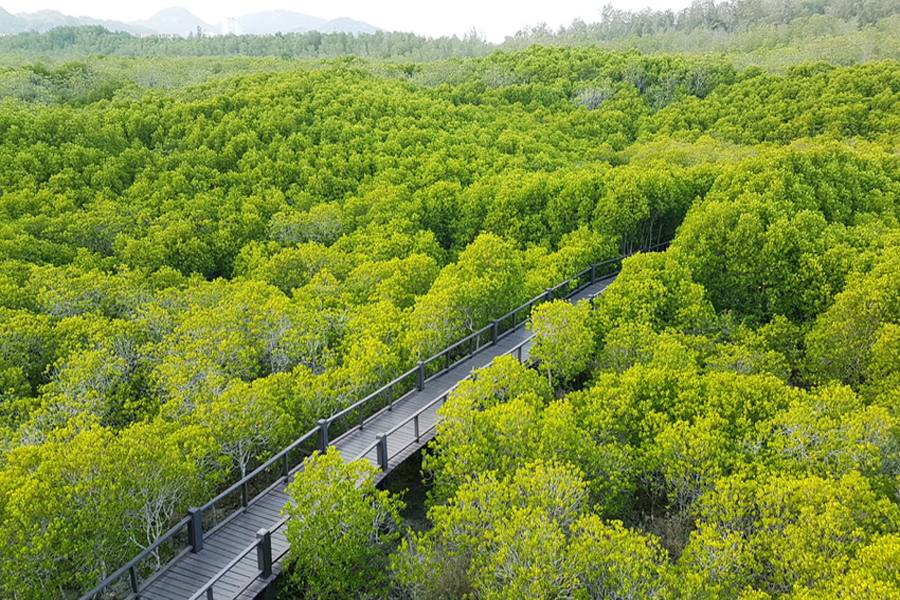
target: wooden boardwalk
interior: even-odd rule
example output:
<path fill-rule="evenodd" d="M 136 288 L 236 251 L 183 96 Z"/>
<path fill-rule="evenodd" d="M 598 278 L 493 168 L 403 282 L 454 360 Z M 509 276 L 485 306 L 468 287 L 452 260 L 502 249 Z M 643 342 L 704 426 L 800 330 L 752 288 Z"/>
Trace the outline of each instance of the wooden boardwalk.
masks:
<path fill-rule="evenodd" d="M 132 600 L 188 600 L 195 596 L 204 600 L 250 600 L 260 593 L 278 572 L 288 546 L 284 533 L 281 511 L 289 499 L 283 483 L 273 487 L 251 501 L 247 507 L 204 536 L 202 551 L 195 553 L 186 551 L 147 581 L 140 593 L 130 596 Z M 474 370 L 487 366 L 496 357 L 521 350 L 521 360 L 527 360 L 531 333 L 526 327 L 503 334 L 496 344 L 483 347 L 478 353 L 425 382 L 423 389 L 409 394 L 367 420 L 363 429 L 355 427 L 331 442 L 348 461 L 362 455 L 378 467 L 377 439 L 379 434 L 389 433 L 386 440 L 387 454 L 384 458 L 387 468 L 380 478 L 422 447 L 434 436 L 438 408 L 447 394 Z M 260 580 L 255 546 L 259 530 L 271 531 L 273 576 Z M 616 277 L 610 276 L 587 287 L 569 300 L 573 302 L 600 294 Z M 219 575 L 218 580 L 209 591 L 205 590 L 209 581 Z M 416 421 L 410 419 L 418 413 L 418 440 L 416 436 Z"/>

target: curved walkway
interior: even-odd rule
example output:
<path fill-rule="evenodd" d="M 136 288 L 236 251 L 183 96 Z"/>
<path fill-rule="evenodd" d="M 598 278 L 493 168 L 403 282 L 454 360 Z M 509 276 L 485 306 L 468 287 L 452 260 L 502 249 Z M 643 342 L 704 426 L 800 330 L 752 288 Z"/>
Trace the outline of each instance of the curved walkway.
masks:
<path fill-rule="evenodd" d="M 249 502 L 248 506 L 202 539 L 202 549 L 197 553 L 186 551 L 153 576 L 132 599 L 153 600 L 232 600 L 236 598 L 251 600 L 264 590 L 278 572 L 288 548 L 281 511 L 289 499 L 285 491 L 288 484 L 283 480 Z M 382 469 L 380 479 L 433 438 L 437 421 L 437 410 L 452 390 L 474 370 L 488 366 L 495 357 L 515 353 L 521 362 L 528 359 L 532 335 L 526 328 L 520 326 L 499 336 L 496 343 L 483 346 L 472 356 L 422 382 L 421 389 L 409 393 L 366 420 L 363 427 L 355 427 L 330 443 L 346 458 L 363 457 Z M 616 278 L 612 275 L 587 286 L 568 299 L 573 302 L 598 295 Z"/>

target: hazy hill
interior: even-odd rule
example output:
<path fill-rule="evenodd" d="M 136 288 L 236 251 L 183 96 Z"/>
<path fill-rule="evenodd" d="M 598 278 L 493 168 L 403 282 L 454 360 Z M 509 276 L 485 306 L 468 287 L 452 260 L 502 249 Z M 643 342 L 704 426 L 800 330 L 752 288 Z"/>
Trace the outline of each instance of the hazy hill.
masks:
<path fill-rule="evenodd" d="M 349 18 L 344 17 L 331 20 L 321 25 L 321 27 L 315 27 L 311 28 L 324 33 L 351 33 L 355 35 L 364 34 L 373 34 L 381 29 L 364 22 L 354 20 Z"/>
<path fill-rule="evenodd" d="M 118 21 L 105 20 L 88 17 L 75 17 L 63 14 L 54 10 L 44 10 L 33 13 L 22 13 L 14 15 L 0 7 L 0 34 L 13 34 L 31 31 L 43 33 L 57 27 L 68 26 L 100 25 L 111 31 L 125 31 L 131 33 L 145 33 L 151 31 L 137 24 L 130 24 Z"/>
<path fill-rule="evenodd" d="M 58 11 L 45 10 L 31 13 L 12 14 L 0 7 L 0 34 L 14 34 L 32 31 L 42 33 L 57 27 L 99 25 L 111 31 L 123 31 L 136 34 L 143 33 L 175 34 L 186 37 L 197 32 L 197 28 L 212 33 L 221 33 L 221 24 L 209 24 L 182 7 L 171 7 L 158 12 L 148 19 L 128 23 L 98 19 L 84 16 L 78 17 L 63 14 Z M 240 18 L 243 33 L 254 35 L 272 35 L 276 33 L 303 33 L 314 30 L 324 33 L 351 33 L 355 35 L 373 33 L 381 30 L 367 23 L 345 17 L 331 20 L 287 10 L 272 10 L 245 15 Z"/>
<path fill-rule="evenodd" d="M 322 33 L 350 33 L 355 35 L 375 33 L 381 29 L 367 23 L 344 17 L 331 20 L 287 10 L 271 10 L 243 16 L 239 18 L 244 34 L 267 35 L 272 35 L 276 33 L 305 33 L 309 31 L 318 31 Z"/>
<path fill-rule="evenodd" d="M 178 34 L 185 37 L 196 32 L 198 27 L 204 31 L 219 33 L 221 29 L 220 25 L 210 25 L 183 7 L 172 7 L 161 10 L 149 19 L 132 23 L 162 34 Z"/>
<path fill-rule="evenodd" d="M 292 32 L 304 32 L 317 28 L 328 23 L 326 19 L 321 18 L 286 10 L 273 10 L 246 15 L 240 17 L 243 33 L 261 35 Z"/>

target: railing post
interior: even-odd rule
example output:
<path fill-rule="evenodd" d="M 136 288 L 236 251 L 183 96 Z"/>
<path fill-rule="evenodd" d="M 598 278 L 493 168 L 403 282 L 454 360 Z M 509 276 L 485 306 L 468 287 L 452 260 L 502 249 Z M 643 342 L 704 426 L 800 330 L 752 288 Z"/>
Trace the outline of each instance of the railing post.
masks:
<path fill-rule="evenodd" d="M 419 417 L 418 413 L 414 415 L 414 421 L 415 437 L 417 444 L 420 440 L 419 421 Z"/>
<path fill-rule="evenodd" d="M 202 519 L 203 513 L 202 509 L 194 507 L 189 509 L 188 513 L 191 519 L 188 525 L 188 540 L 192 548 L 192 553 L 199 553 L 203 548 L 203 536 Z"/>
<path fill-rule="evenodd" d="M 522 349 L 524 347 L 520 344 L 517 349 L 517 355 L 518 361 L 521 365 L 522 361 Z"/>
<path fill-rule="evenodd" d="M 257 550 L 258 567 L 260 572 L 259 577 L 265 579 L 269 578 L 272 574 L 272 559 L 271 532 L 265 528 L 261 528 L 257 532 L 256 536 L 258 541 Z"/>
<path fill-rule="evenodd" d="M 491 335 L 492 341 L 492 345 L 496 345 L 498 337 L 499 322 L 496 319 L 492 321 Z"/>
<path fill-rule="evenodd" d="M 289 451 L 286 451 L 283 457 L 282 470 L 282 475 L 286 480 L 289 476 L 290 472 Z"/>
<path fill-rule="evenodd" d="M 596 269 L 597 265 L 596 264 L 592 264 L 590 270 L 590 281 L 593 285 L 596 281 Z"/>
<path fill-rule="evenodd" d="M 324 419 L 320 419 L 317 424 L 319 429 L 318 440 L 318 448 L 320 453 L 324 454 L 329 444 L 328 430 L 329 424 L 328 420 Z"/>
<path fill-rule="evenodd" d="M 378 466 L 384 474 L 388 469 L 388 458 L 387 437 L 383 434 L 378 434 L 376 437 L 378 443 L 376 447 Z"/>
<path fill-rule="evenodd" d="M 545 302 L 549 302 L 552 301 L 552 288 L 545 288 Z"/>
<path fill-rule="evenodd" d="M 394 396 L 393 391 L 393 386 L 389 384 L 387 392 L 388 398 L 388 410 L 392 412 Z"/>
<path fill-rule="evenodd" d="M 424 389 L 425 371 L 423 361 L 418 361 L 417 363 L 416 378 L 416 382 L 417 388 L 420 392 Z"/>
<path fill-rule="evenodd" d="M 363 407 L 360 407 L 358 411 L 359 423 L 359 429 L 363 431 L 364 423 L 364 414 Z"/>
<path fill-rule="evenodd" d="M 139 588 L 137 575 L 135 566 L 131 566 L 129 570 L 130 580 L 131 585 L 133 593 L 136 594 L 139 592 Z"/>
<path fill-rule="evenodd" d="M 245 508 L 249 505 L 249 495 L 248 482 L 245 481 L 242 485 L 241 488 L 242 502 L 242 506 Z"/>

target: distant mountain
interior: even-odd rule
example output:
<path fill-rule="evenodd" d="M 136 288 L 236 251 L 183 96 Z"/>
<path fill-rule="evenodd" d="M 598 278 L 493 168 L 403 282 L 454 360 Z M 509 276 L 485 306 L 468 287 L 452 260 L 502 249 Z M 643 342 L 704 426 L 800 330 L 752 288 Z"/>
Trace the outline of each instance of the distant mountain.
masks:
<path fill-rule="evenodd" d="M 0 34 L 13 34 L 31 31 L 43 33 L 57 27 L 68 26 L 100 25 L 111 31 L 125 31 L 131 33 L 148 33 L 148 29 L 118 21 L 103 20 L 87 17 L 72 17 L 53 10 L 43 10 L 32 13 L 24 13 L 13 15 L 0 7 Z"/>
<path fill-rule="evenodd" d="M 214 33 L 221 33 L 221 25 L 210 25 L 184 8 L 180 7 L 171 7 L 161 10 L 148 20 L 136 21 L 131 24 L 144 27 L 160 34 L 175 34 L 187 37 L 192 34 L 196 34 L 198 27 L 203 31 Z"/>
<path fill-rule="evenodd" d="M 367 23 L 347 18 L 342 18 L 330 20 L 286 10 L 276 10 L 256 13 L 243 16 L 239 19 L 244 34 L 267 35 L 272 35 L 279 32 L 284 33 L 303 33 L 314 30 L 323 33 L 332 33 L 339 32 L 357 35 L 365 33 L 374 33 L 381 30 Z"/>
<path fill-rule="evenodd" d="M 34 31 L 42 33 L 61 26 L 100 25 L 111 31 L 123 31 L 135 34 L 152 33 L 187 36 L 197 33 L 198 26 L 204 32 L 219 34 L 222 30 L 220 23 L 212 26 L 182 7 L 170 7 L 159 12 L 149 19 L 127 23 L 103 20 L 87 17 L 76 17 L 65 15 L 57 11 L 44 10 L 28 14 L 23 13 L 14 15 L 0 7 L 0 34 L 12 34 Z M 354 35 L 375 33 L 381 29 L 364 22 L 344 17 L 331 20 L 286 10 L 274 10 L 245 15 L 239 19 L 243 34 L 272 35 L 276 33 L 303 33 L 314 30 L 323 33 L 349 33 Z"/>
<path fill-rule="evenodd" d="M 1 7 L 0 8 L 0 33 L 5 33 L 9 34 L 14 33 L 19 33 L 27 30 L 25 20 L 20 17 L 11 14 Z"/>
<path fill-rule="evenodd" d="M 325 19 L 285 10 L 275 10 L 246 15 L 239 18 L 244 34 L 269 35 L 277 33 L 304 32 L 317 28 L 327 23 Z"/>
<path fill-rule="evenodd" d="M 373 34 L 381 30 L 367 23 L 344 17 L 331 20 L 318 27 L 311 28 L 324 33 L 350 33 L 355 35 L 366 34 Z"/>

